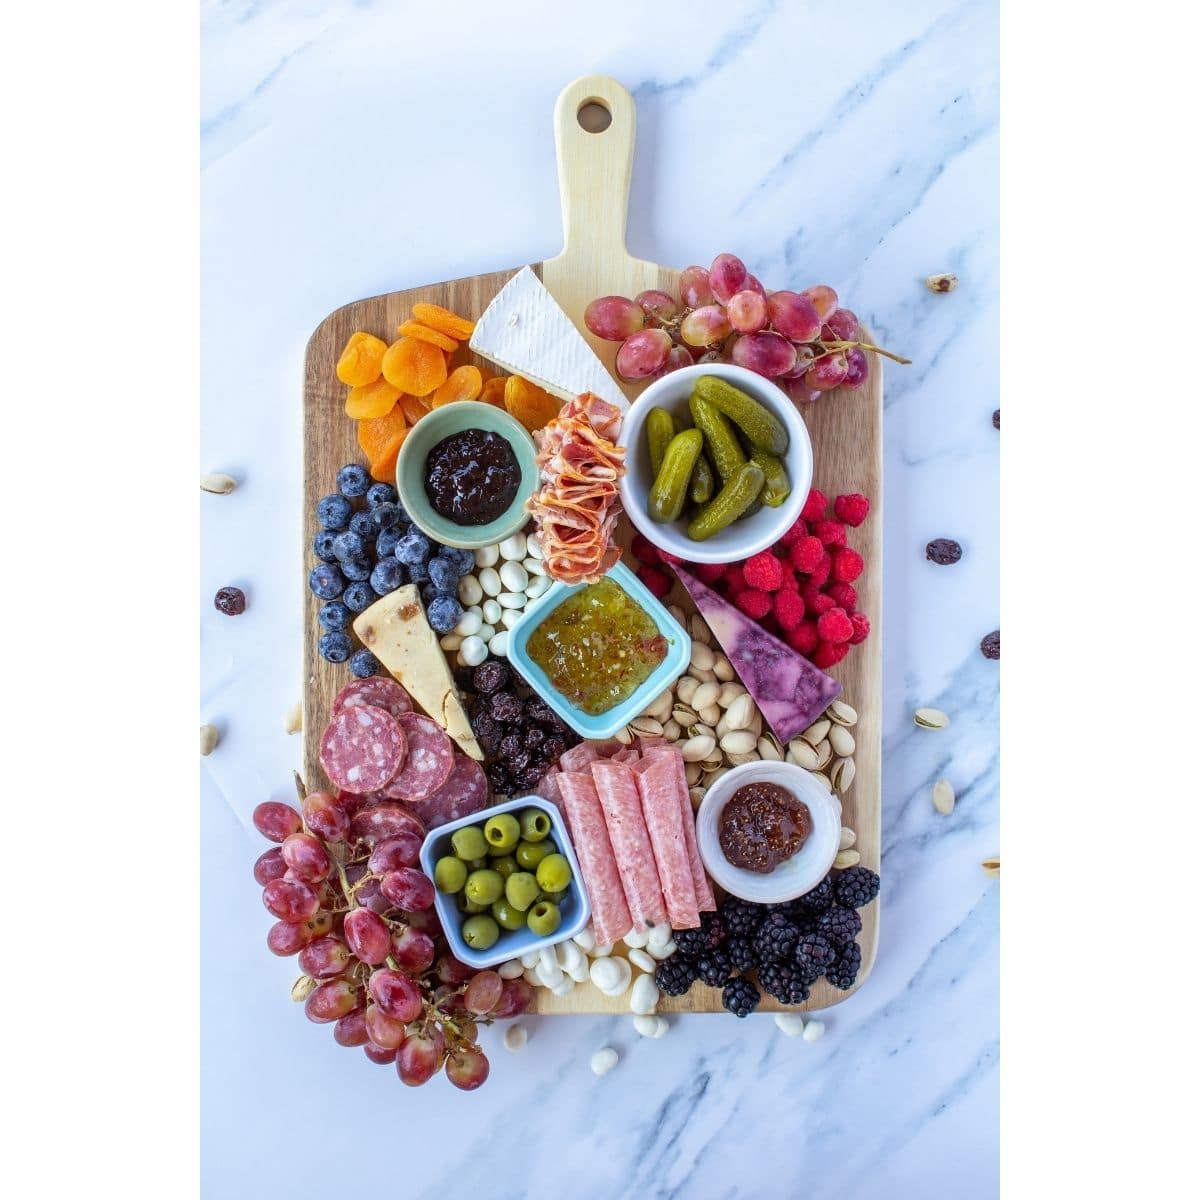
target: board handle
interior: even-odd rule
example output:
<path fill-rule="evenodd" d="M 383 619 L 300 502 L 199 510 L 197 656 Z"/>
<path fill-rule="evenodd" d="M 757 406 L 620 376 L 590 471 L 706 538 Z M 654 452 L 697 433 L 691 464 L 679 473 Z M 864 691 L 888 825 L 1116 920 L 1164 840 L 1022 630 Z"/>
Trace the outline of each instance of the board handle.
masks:
<path fill-rule="evenodd" d="M 612 77 L 592 74 L 573 81 L 559 95 L 553 115 L 565 246 L 555 262 L 560 268 L 584 267 L 607 258 L 618 260 L 626 255 L 625 236 L 636 127 L 636 106 L 630 92 Z"/>

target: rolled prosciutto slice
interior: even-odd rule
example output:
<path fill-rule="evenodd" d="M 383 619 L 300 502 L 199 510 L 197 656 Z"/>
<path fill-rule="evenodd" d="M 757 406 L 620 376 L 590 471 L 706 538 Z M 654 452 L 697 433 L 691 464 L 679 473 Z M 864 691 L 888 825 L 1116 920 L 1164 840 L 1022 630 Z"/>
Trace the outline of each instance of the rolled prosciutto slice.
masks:
<path fill-rule="evenodd" d="M 634 773 L 630 766 L 610 760 L 596 760 L 591 765 L 591 772 L 619 870 L 634 929 L 643 930 L 651 924 L 665 921 L 667 912 Z"/>
<path fill-rule="evenodd" d="M 641 761 L 635 769 L 635 780 L 670 923 L 673 929 L 696 928 L 701 924 L 677 791 L 678 781 L 671 754 L 659 753 Z"/>
<path fill-rule="evenodd" d="M 591 774 L 586 772 L 562 771 L 557 776 L 557 784 L 570 829 L 573 843 L 591 906 L 593 930 L 598 944 L 612 944 L 622 938 L 633 928 L 620 873 L 609 837 L 604 815 Z"/>

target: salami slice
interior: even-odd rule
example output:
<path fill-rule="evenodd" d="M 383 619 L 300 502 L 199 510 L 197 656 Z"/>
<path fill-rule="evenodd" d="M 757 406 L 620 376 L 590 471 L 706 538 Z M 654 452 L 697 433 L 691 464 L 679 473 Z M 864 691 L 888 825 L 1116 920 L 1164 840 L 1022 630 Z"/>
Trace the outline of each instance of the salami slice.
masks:
<path fill-rule="evenodd" d="M 343 687 L 334 700 L 331 709 L 331 715 L 335 715 L 349 707 L 365 705 L 381 708 L 397 718 L 406 713 L 413 711 L 413 704 L 407 691 L 395 679 L 379 676 L 353 680 Z"/>
<path fill-rule="evenodd" d="M 348 838 L 351 843 L 365 843 L 372 848 L 379 842 L 412 830 L 424 839 L 426 831 L 422 821 L 406 807 L 396 803 L 381 803 L 360 810 L 352 817 Z"/>
<path fill-rule="evenodd" d="M 673 757 L 678 751 L 665 751 L 642 761 L 648 764 L 642 771 L 635 770 L 634 776 L 671 926 L 675 929 L 696 928 L 701 924 L 681 813 L 676 794 L 677 781 Z"/>
<path fill-rule="evenodd" d="M 639 930 L 666 920 L 667 910 L 633 772 L 628 765 L 598 758 L 591 765 L 591 772 L 620 874 L 633 925 Z"/>
<path fill-rule="evenodd" d="M 598 757 L 598 753 L 593 743 L 585 741 L 564 751 L 558 761 L 559 768 L 565 772 L 585 772 L 590 768 L 590 763 Z"/>
<path fill-rule="evenodd" d="M 320 750 L 320 761 L 330 780 L 338 787 L 357 794 L 363 794 L 375 791 L 392 779 L 406 759 L 406 735 L 395 718 L 385 710 L 369 705 L 354 705 L 334 715 L 323 735 Z"/>
<path fill-rule="evenodd" d="M 407 741 L 408 753 L 398 772 L 391 778 L 387 788 L 388 793 L 395 798 L 414 802 L 428 799 L 446 783 L 454 767 L 454 747 L 448 735 L 430 718 L 414 713 L 406 713 L 396 719 Z"/>
<path fill-rule="evenodd" d="M 410 802 L 413 809 L 430 830 L 462 817 L 471 815 L 487 807 L 491 795 L 486 774 L 479 763 L 460 751 L 456 751 L 450 776 L 440 788 L 424 800 Z"/>
<path fill-rule="evenodd" d="M 695 816 L 690 797 L 682 755 L 673 747 L 656 747 L 647 752 L 642 762 L 652 761 L 659 756 L 671 757 L 676 775 L 676 794 L 681 814 L 684 838 L 693 879 L 694 891 L 699 912 L 715 911 L 716 904 L 698 847 L 695 825 Z"/>
<path fill-rule="evenodd" d="M 588 771 L 560 773 L 557 778 L 564 808 L 568 816 L 573 846 L 580 864 L 582 878 L 591 904 L 593 929 L 598 943 L 612 944 L 630 932 L 632 924 L 620 874 L 593 779 Z"/>

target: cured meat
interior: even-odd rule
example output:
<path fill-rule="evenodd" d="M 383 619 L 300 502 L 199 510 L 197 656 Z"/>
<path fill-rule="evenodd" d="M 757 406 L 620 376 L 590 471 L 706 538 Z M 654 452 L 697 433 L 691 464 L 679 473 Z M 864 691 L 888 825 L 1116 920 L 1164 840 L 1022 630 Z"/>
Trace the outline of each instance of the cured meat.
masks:
<path fill-rule="evenodd" d="M 629 933 L 632 925 L 621 876 L 609 837 L 604 815 L 592 776 L 585 771 L 563 771 L 557 778 L 569 823 L 573 844 L 591 905 L 593 930 L 598 943 L 611 945 Z"/>
<path fill-rule="evenodd" d="M 445 783 L 426 799 L 410 801 L 411 807 L 430 830 L 462 817 L 471 815 L 487 807 L 490 797 L 489 784 L 483 768 L 479 763 L 460 751 L 455 751 L 451 772 Z"/>
<path fill-rule="evenodd" d="M 678 780 L 671 752 L 661 752 L 640 761 L 634 775 L 669 920 L 673 929 L 698 928 L 700 920 L 696 894 L 677 794 Z"/>
<path fill-rule="evenodd" d="M 398 803 L 381 803 L 370 807 L 363 808 L 352 817 L 348 837 L 351 843 L 365 843 L 372 848 L 379 842 L 412 830 L 423 839 L 426 832 L 423 822 L 412 812 Z"/>
<path fill-rule="evenodd" d="M 365 679 L 355 679 L 345 685 L 334 699 L 331 709 L 331 715 L 335 715 L 349 706 L 368 705 L 383 709 L 396 718 L 413 710 L 412 700 L 403 686 L 393 679 L 380 676 L 373 676 Z"/>
<path fill-rule="evenodd" d="M 431 718 L 408 712 L 395 720 L 408 742 L 408 752 L 401 767 L 388 784 L 386 790 L 389 797 L 414 802 L 428 799 L 446 783 L 454 767 L 454 747 L 448 736 Z"/>
<path fill-rule="evenodd" d="M 560 774 L 552 769 L 544 774 L 534 789 L 534 793 L 555 806 L 563 817 L 573 842 L 575 837 L 563 799 L 560 784 Z"/>
<path fill-rule="evenodd" d="M 591 772 L 616 860 L 634 928 L 639 930 L 666 920 L 666 908 L 634 774 L 629 765 L 608 760 L 597 760 L 591 764 Z"/>
<path fill-rule="evenodd" d="M 321 765 L 329 778 L 337 787 L 360 795 L 378 790 L 395 775 L 405 761 L 407 745 L 406 735 L 395 718 L 385 710 L 370 705 L 357 705 L 344 709 L 333 716 L 322 737 L 320 752 Z"/>
<path fill-rule="evenodd" d="M 565 772 L 586 772 L 589 768 L 591 763 L 598 757 L 598 753 L 593 743 L 584 741 L 564 751 L 558 761 L 560 769 Z"/>
<path fill-rule="evenodd" d="M 690 799 L 684 763 L 678 750 L 672 746 L 651 747 L 647 752 L 642 762 L 648 762 L 659 756 L 668 756 L 672 759 L 676 776 L 676 793 L 681 812 L 683 830 L 698 908 L 700 912 L 715 911 L 716 903 L 699 851 L 695 828 L 695 816 Z"/>

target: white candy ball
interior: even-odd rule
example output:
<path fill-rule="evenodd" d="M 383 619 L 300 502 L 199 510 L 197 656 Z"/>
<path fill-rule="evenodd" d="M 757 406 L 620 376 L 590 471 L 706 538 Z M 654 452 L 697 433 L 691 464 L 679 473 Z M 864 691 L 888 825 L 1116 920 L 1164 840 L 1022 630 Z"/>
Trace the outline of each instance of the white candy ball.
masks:
<path fill-rule="evenodd" d="M 477 548 L 474 553 L 476 565 L 481 568 L 493 566 L 498 561 L 500 556 L 498 545 L 493 545 Z"/>
<path fill-rule="evenodd" d="M 498 657 L 507 657 L 509 635 L 507 630 L 503 630 L 495 633 L 487 643 L 489 651 Z"/>
<path fill-rule="evenodd" d="M 510 980 L 520 977 L 525 969 L 519 959 L 514 959 L 501 964 L 497 969 L 497 973 L 504 979 Z"/>
<path fill-rule="evenodd" d="M 483 601 L 481 610 L 485 622 L 493 625 L 499 621 L 501 615 L 502 609 L 497 600 L 490 598 Z"/>
<path fill-rule="evenodd" d="M 531 601 L 539 597 L 547 591 L 552 583 L 549 577 L 544 575 L 539 575 L 532 579 L 526 590 L 527 601 Z"/>
<path fill-rule="evenodd" d="M 522 565 L 529 575 L 539 577 L 545 577 L 545 566 L 543 560 L 533 557 L 529 557 L 524 560 Z"/>
<path fill-rule="evenodd" d="M 502 541 L 498 547 L 500 556 L 506 560 L 520 560 L 525 557 L 527 540 L 523 533 L 519 532 Z"/>
<path fill-rule="evenodd" d="M 503 1036 L 503 1044 L 509 1050 L 514 1052 L 523 1048 L 528 1039 L 528 1032 L 522 1024 L 514 1023 L 507 1028 Z"/>
<path fill-rule="evenodd" d="M 509 609 L 503 612 L 499 621 L 505 630 L 510 630 L 518 624 L 524 615 L 523 610 Z"/>
<path fill-rule="evenodd" d="M 480 585 L 484 593 L 490 597 L 496 597 L 502 590 L 502 585 L 499 574 L 493 566 L 481 568 L 478 575 Z"/>
<path fill-rule="evenodd" d="M 499 574 L 502 582 L 507 590 L 511 592 L 524 592 L 529 582 L 529 574 L 521 563 L 513 561 L 507 561 L 500 567 Z"/>
<path fill-rule="evenodd" d="M 470 607 L 478 604 L 483 599 L 483 591 L 478 579 L 473 573 L 464 576 L 459 580 L 457 592 L 460 602 L 465 606 Z"/>
<path fill-rule="evenodd" d="M 800 1014 L 794 1013 L 777 1013 L 774 1018 L 774 1022 L 778 1029 L 788 1037 L 798 1037 L 804 1032 L 805 1024 L 804 1018 Z"/>
<path fill-rule="evenodd" d="M 464 638 L 459 652 L 465 664 L 472 666 L 479 665 L 487 659 L 488 646 L 480 636 L 474 635 Z"/>
<path fill-rule="evenodd" d="M 593 1073 L 598 1076 L 606 1075 L 617 1065 L 619 1058 L 617 1051 L 610 1047 L 606 1047 L 593 1054 L 590 1061 L 590 1066 Z"/>
<path fill-rule="evenodd" d="M 464 637 L 477 634 L 483 623 L 482 617 L 478 612 L 466 611 L 455 628 L 454 633 Z"/>
<path fill-rule="evenodd" d="M 526 595 L 522 592 L 500 592 L 496 598 L 503 609 L 512 610 L 518 610 L 523 608 L 526 602 Z"/>

